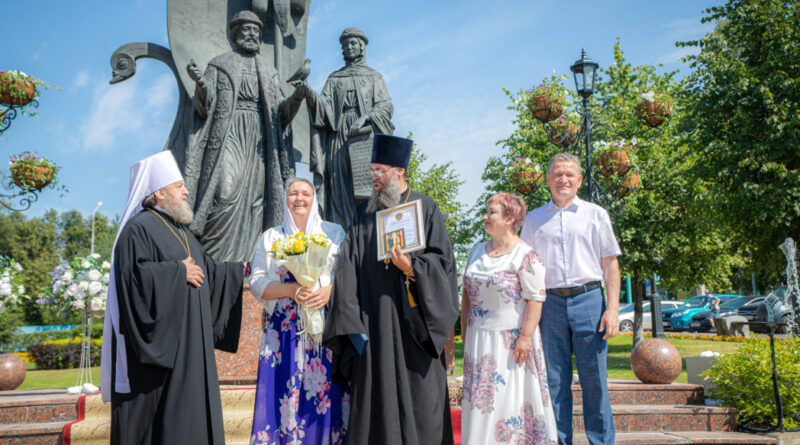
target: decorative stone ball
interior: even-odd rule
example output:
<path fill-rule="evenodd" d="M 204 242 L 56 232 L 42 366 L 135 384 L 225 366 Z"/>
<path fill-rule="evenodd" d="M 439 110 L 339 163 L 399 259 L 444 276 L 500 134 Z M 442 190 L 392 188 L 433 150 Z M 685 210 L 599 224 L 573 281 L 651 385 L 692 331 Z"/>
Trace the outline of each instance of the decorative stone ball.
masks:
<path fill-rule="evenodd" d="M 641 341 L 633 350 L 630 359 L 632 369 L 635 375 L 644 383 L 668 384 L 674 381 L 681 372 L 682 364 L 680 353 L 673 345 L 664 340 L 656 338 L 652 338 Z"/>
<path fill-rule="evenodd" d="M 26 373 L 26 367 L 24 361 L 14 354 L 0 354 L 0 391 L 12 390 L 15 389 L 24 381 Z"/>

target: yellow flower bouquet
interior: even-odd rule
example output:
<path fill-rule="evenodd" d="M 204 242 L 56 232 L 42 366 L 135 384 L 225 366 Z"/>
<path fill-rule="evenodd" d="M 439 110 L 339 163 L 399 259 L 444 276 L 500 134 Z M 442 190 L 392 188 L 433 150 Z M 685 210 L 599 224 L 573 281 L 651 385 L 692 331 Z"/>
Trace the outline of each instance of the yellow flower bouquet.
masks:
<path fill-rule="evenodd" d="M 284 265 L 300 285 L 312 289 L 323 272 L 331 247 L 331 243 L 328 237 L 322 233 L 307 234 L 300 232 L 280 240 L 276 241 L 269 252 L 277 261 L 277 265 Z M 301 312 L 301 320 L 303 324 L 303 332 L 312 337 L 318 344 L 324 329 L 324 320 L 320 310 L 312 310 L 303 304 Z"/>

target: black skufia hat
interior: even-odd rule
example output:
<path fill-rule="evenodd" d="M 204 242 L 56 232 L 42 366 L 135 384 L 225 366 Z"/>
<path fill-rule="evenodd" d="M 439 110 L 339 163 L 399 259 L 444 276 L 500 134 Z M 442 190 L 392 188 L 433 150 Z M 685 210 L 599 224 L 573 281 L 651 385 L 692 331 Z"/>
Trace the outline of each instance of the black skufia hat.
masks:
<path fill-rule="evenodd" d="M 413 143 L 411 139 L 382 134 L 374 134 L 371 162 L 381 164 L 408 169 Z"/>

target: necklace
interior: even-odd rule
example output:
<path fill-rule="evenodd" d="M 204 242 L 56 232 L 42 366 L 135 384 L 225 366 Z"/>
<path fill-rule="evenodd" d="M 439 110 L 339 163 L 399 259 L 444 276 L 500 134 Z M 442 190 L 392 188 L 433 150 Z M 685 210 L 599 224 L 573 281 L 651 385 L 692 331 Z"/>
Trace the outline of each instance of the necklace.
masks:
<path fill-rule="evenodd" d="M 486 247 L 487 254 L 491 257 L 498 257 L 508 253 L 515 248 L 517 243 L 511 245 L 494 247 L 493 244 L 495 240 L 493 239 L 488 242 Z"/>
<path fill-rule="evenodd" d="M 149 211 L 158 216 L 180 243 L 181 247 L 183 247 L 187 254 L 187 256 L 190 260 L 193 265 L 194 261 L 191 256 L 189 243 L 184 231 L 182 227 L 178 226 L 180 231 L 183 236 L 183 241 L 177 234 L 166 220 L 157 212 L 152 209 L 148 208 Z"/>

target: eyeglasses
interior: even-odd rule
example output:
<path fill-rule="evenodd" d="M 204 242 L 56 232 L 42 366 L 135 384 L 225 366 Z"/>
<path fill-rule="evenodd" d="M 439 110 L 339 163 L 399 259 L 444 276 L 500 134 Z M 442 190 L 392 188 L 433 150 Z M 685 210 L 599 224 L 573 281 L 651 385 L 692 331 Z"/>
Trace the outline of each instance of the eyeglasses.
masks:
<path fill-rule="evenodd" d="M 389 170 L 395 168 L 390 166 L 382 169 L 370 169 L 371 174 L 374 178 L 376 176 L 378 177 L 382 176 Z"/>

